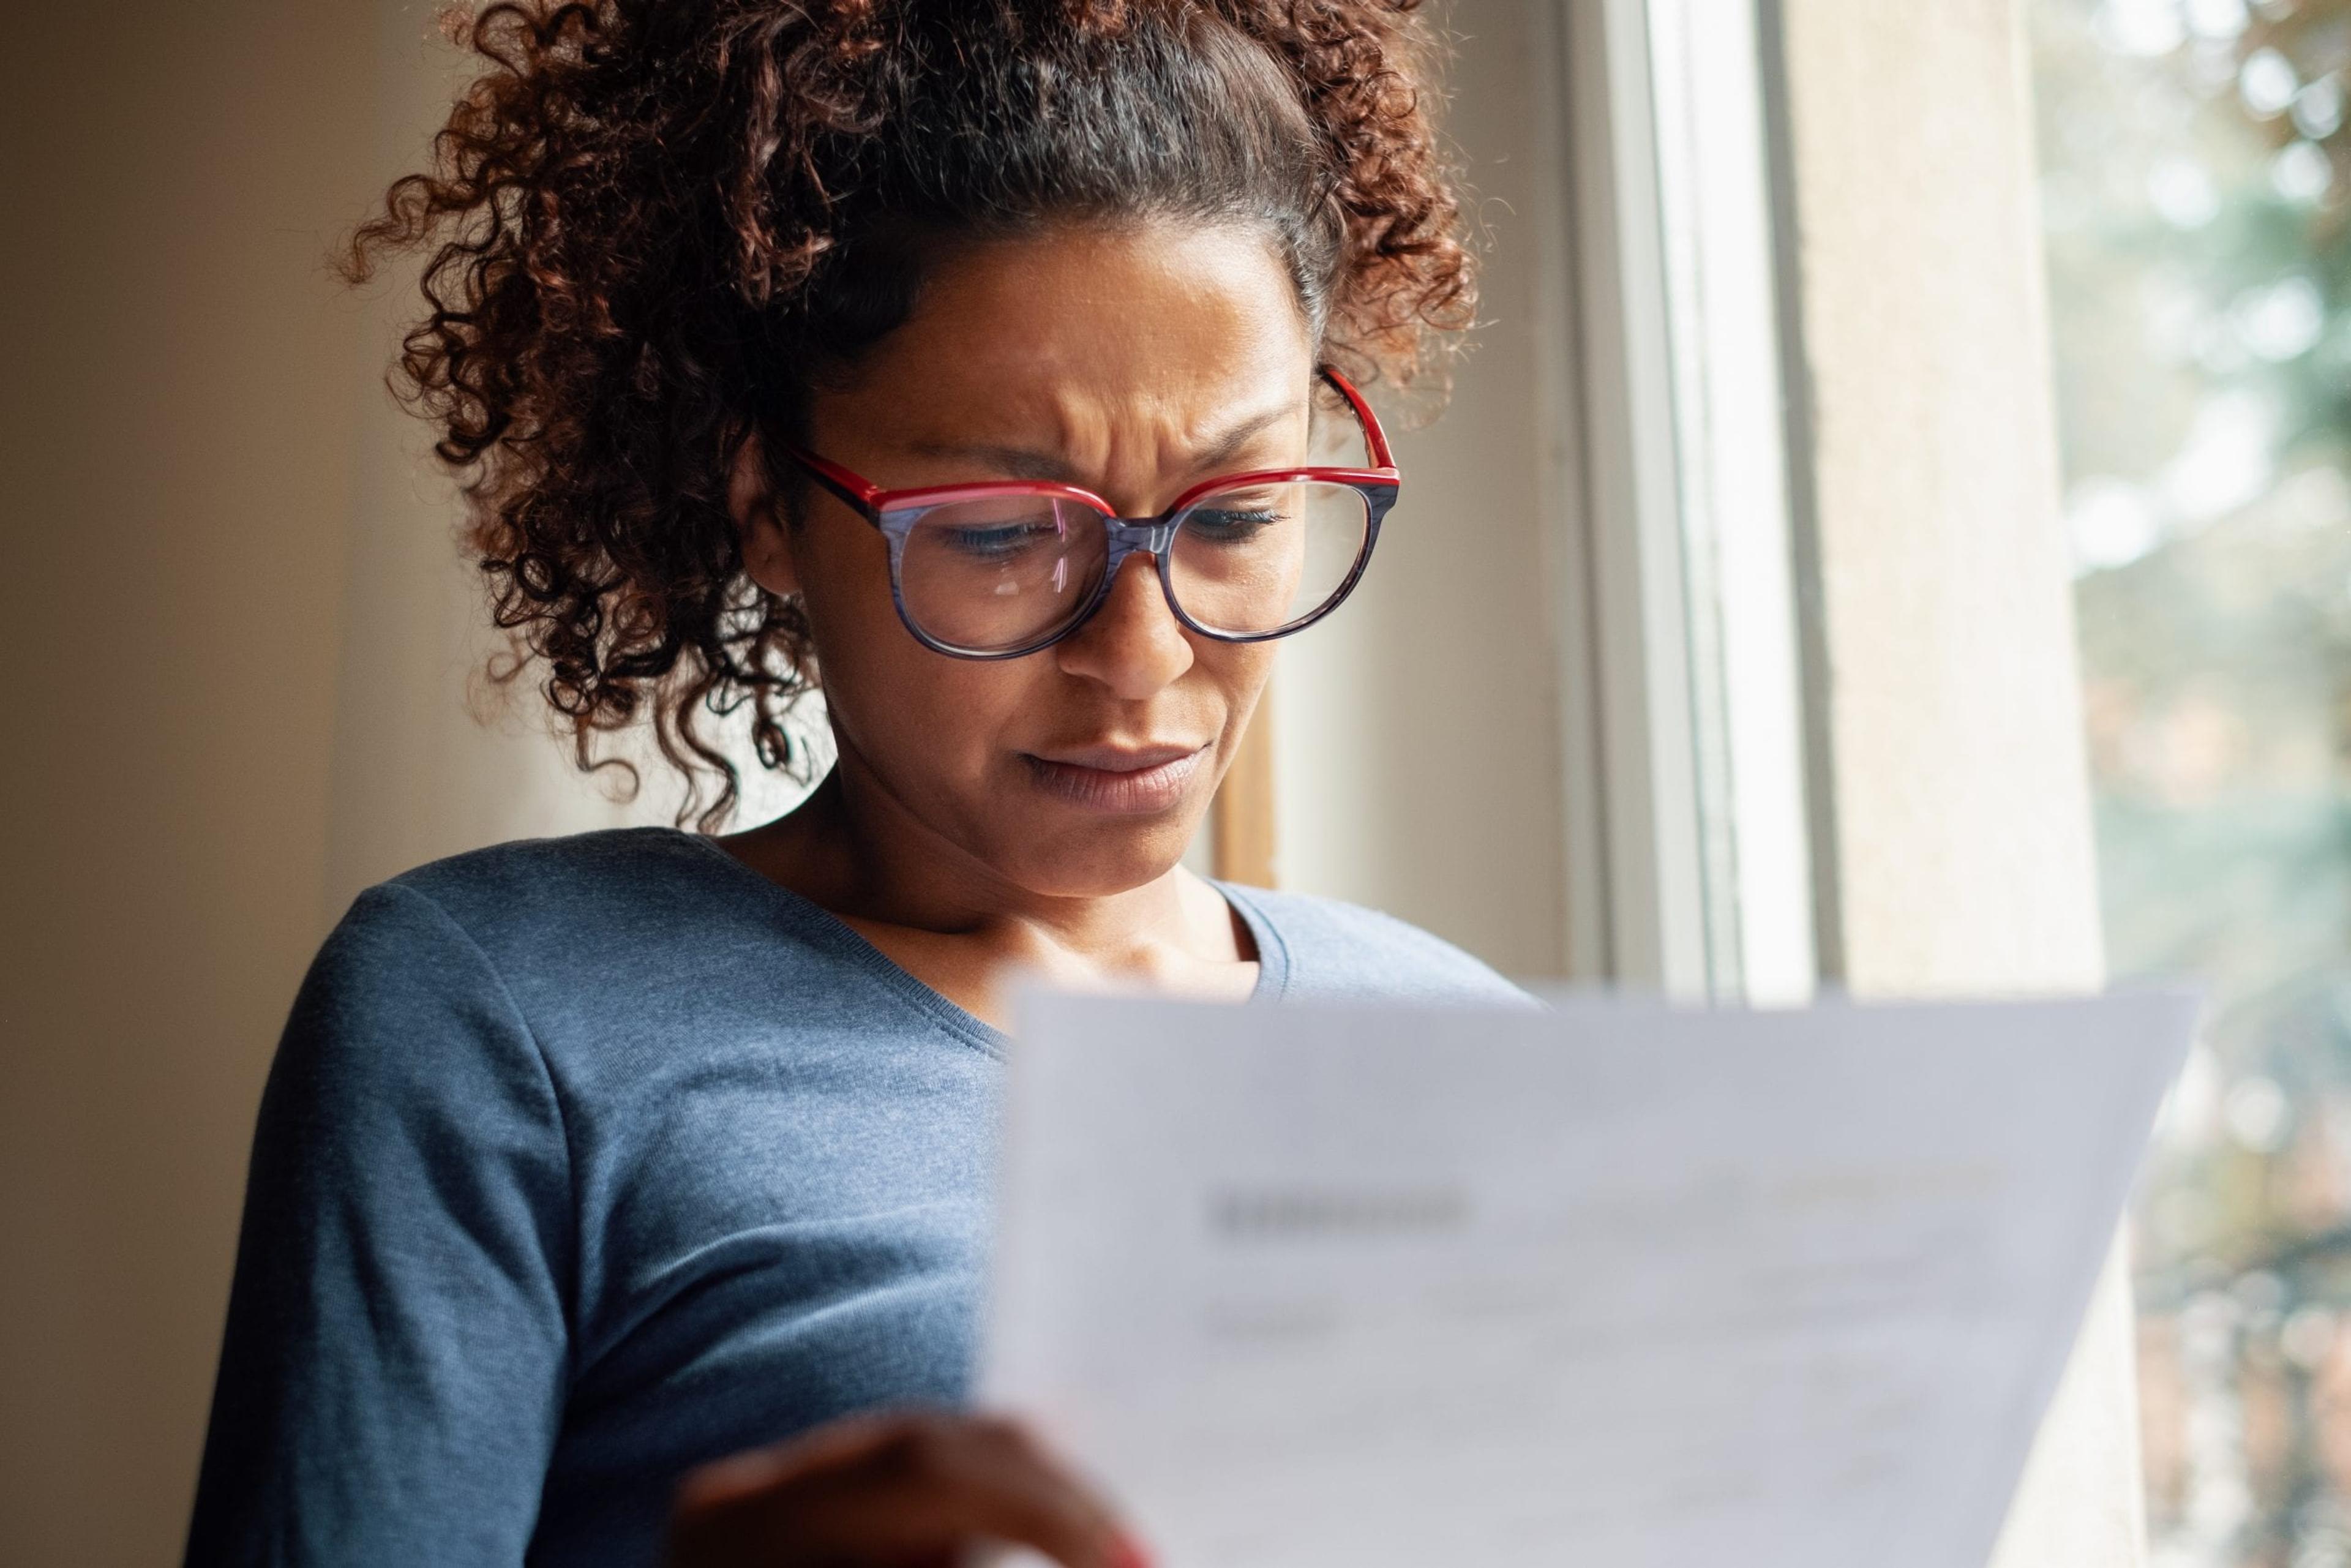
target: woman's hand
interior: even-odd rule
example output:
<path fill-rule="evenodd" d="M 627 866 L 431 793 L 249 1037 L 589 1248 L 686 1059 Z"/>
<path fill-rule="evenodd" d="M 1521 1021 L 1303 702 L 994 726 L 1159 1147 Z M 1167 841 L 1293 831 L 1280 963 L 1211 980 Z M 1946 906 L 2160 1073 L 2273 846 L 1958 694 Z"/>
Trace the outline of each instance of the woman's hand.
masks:
<path fill-rule="evenodd" d="M 671 1522 L 669 1568 L 951 1568 L 975 1542 L 994 1542 L 1030 1547 L 1067 1568 L 1148 1568 L 1148 1562 L 1100 1499 L 1046 1453 L 1019 1425 L 1000 1418 L 925 1413 L 852 1417 L 831 1423 L 788 1443 L 732 1457 L 693 1471 L 681 1485 Z"/>

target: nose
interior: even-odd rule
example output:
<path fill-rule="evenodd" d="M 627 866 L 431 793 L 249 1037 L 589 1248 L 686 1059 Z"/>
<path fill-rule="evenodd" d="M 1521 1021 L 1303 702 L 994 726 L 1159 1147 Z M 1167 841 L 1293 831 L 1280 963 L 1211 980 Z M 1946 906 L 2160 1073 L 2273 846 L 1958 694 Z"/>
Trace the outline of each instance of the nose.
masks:
<path fill-rule="evenodd" d="M 1102 683 L 1122 700 L 1135 701 L 1152 696 L 1183 674 L 1194 662 L 1194 650 L 1167 601 L 1156 572 L 1156 559 L 1139 550 L 1123 561 L 1107 599 L 1085 623 L 1054 648 L 1064 672 Z"/>

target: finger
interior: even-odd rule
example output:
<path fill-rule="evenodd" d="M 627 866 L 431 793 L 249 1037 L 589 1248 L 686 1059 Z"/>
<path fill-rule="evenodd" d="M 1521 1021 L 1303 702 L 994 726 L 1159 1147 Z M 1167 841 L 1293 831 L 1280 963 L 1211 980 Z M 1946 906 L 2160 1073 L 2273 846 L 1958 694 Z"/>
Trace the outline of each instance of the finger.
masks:
<path fill-rule="evenodd" d="M 704 1464 L 683 1478 L 674 1497 L 665 1568 L 785 1568 L 815 1561 L 820 1551 L 841 1560 L 831 1548 L 806 1539 L 800 1523 L 810 1509 L 863 1471 L 898 1437 L 904 1422 L 896 1417 L 851 1416 L 827 1424 L 793 1439 Z M 955 1558 L 956 1544 L 944 1539 L 913 1558 Z M 854 1553 L 852 1562 L 871 1561 L 866 1553 Z"/>
<path fill-rule="evenodd" d="M 743 1452 L 701 1465 L 681 1480 L 674 1502 L 681 1513 L 722 1507 L 807 1476 L 859 1464 L 897 1438 L 907 1419 L 902 1416 L 852 1416 L 831 1422 L 789 1441 Z"/>
<path fill-rule="evenodd" d="M 694 1473 L 680 1489 L 673 1539 L 676 1563 L 923 1561 L 985 1538 L 1032 1547 L 1069 1568 L 1144 1568 L 1148 1560 L 1134 1546 L 1111 1509 L 1019 1425 L 993 1417 L 901 1415 L 839 1421 L 793 1442 L 718 1462 Z"/>
<path fill-rule="evenodd" d="M 970 1499 L 978 1531 L 1006 1542 L 1031 1547 L 1073 1568 L 1144 1568 L 1143 1560 L 1116 1510 L 1023 1424 L 996 1416 L 968 1420 L 939 1455 L 952 1484 Z"/>
<path fill-rule="evenodd" d="M 1113 1511 L 1020 1426 L 999 1418 L 910 1419 L 872 1451 L 870 1460 L 833 1473 L 832 1484 L 811 1487 L 802 1527 L 850 1542 L 886 1542 L 896 1548 L 925 1548 L 938 1541 L 985 1537 L 1033 1548 L 1070 1568 L 1131 1568 L 1136 1557 Z"/>

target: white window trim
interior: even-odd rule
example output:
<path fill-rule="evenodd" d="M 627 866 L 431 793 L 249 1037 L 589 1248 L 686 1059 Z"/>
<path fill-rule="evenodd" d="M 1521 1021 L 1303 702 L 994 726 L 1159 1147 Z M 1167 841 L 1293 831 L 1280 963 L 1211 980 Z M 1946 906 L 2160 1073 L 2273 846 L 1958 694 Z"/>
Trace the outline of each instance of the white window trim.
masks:
<path fill-rule="evenodd" d="M 1571 275 L 1552 279 L 1539 383 L 1546 428 L 1568 433 L 1552 462 L 1562 505 L 1552 566 L 1556 601 L 1566 608 L 1559 644 L 1564 810 L 1570 873 L 1567 974 L 1686 996 L 1800 1000 L 1819 979 L 1803 681 L 1799 656 L 1779 318 L 1761 60 L 1753 14 L 1686 0 L 1593 0 L 1544 7 L 1556 61 L 1546 134 L 1562 151 L 1570 198 L 1556 216 L 1551 253 L 1571 258 Z"/>

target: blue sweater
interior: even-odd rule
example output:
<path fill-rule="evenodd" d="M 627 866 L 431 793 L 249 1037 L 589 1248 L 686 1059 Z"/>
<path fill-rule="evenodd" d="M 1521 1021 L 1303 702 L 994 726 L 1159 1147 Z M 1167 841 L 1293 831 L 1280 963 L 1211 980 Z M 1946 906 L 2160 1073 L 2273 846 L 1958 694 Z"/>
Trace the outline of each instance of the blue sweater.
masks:
<path fill-rule="evenodd" d="M 648 1564 L 657 1561 L 671 1490 L 684 1469 L 862 1408 L 961 1400 L 973 1358 L 1004 1036 L 923 985 L 841 923 L 695 835 L 651 828 L 510 844 L 427 865 L 362 894 L 321 949 L 296 1000 L 261 1105 L 225 1345 L 188 1548 L 190 1564 Z M 1518 993 L 1458 949 L 1389 917 L 1330 901 L 1225 886 L 1261 952 L 1260 999 L 1330 995 L 1489 998 Z"/>

